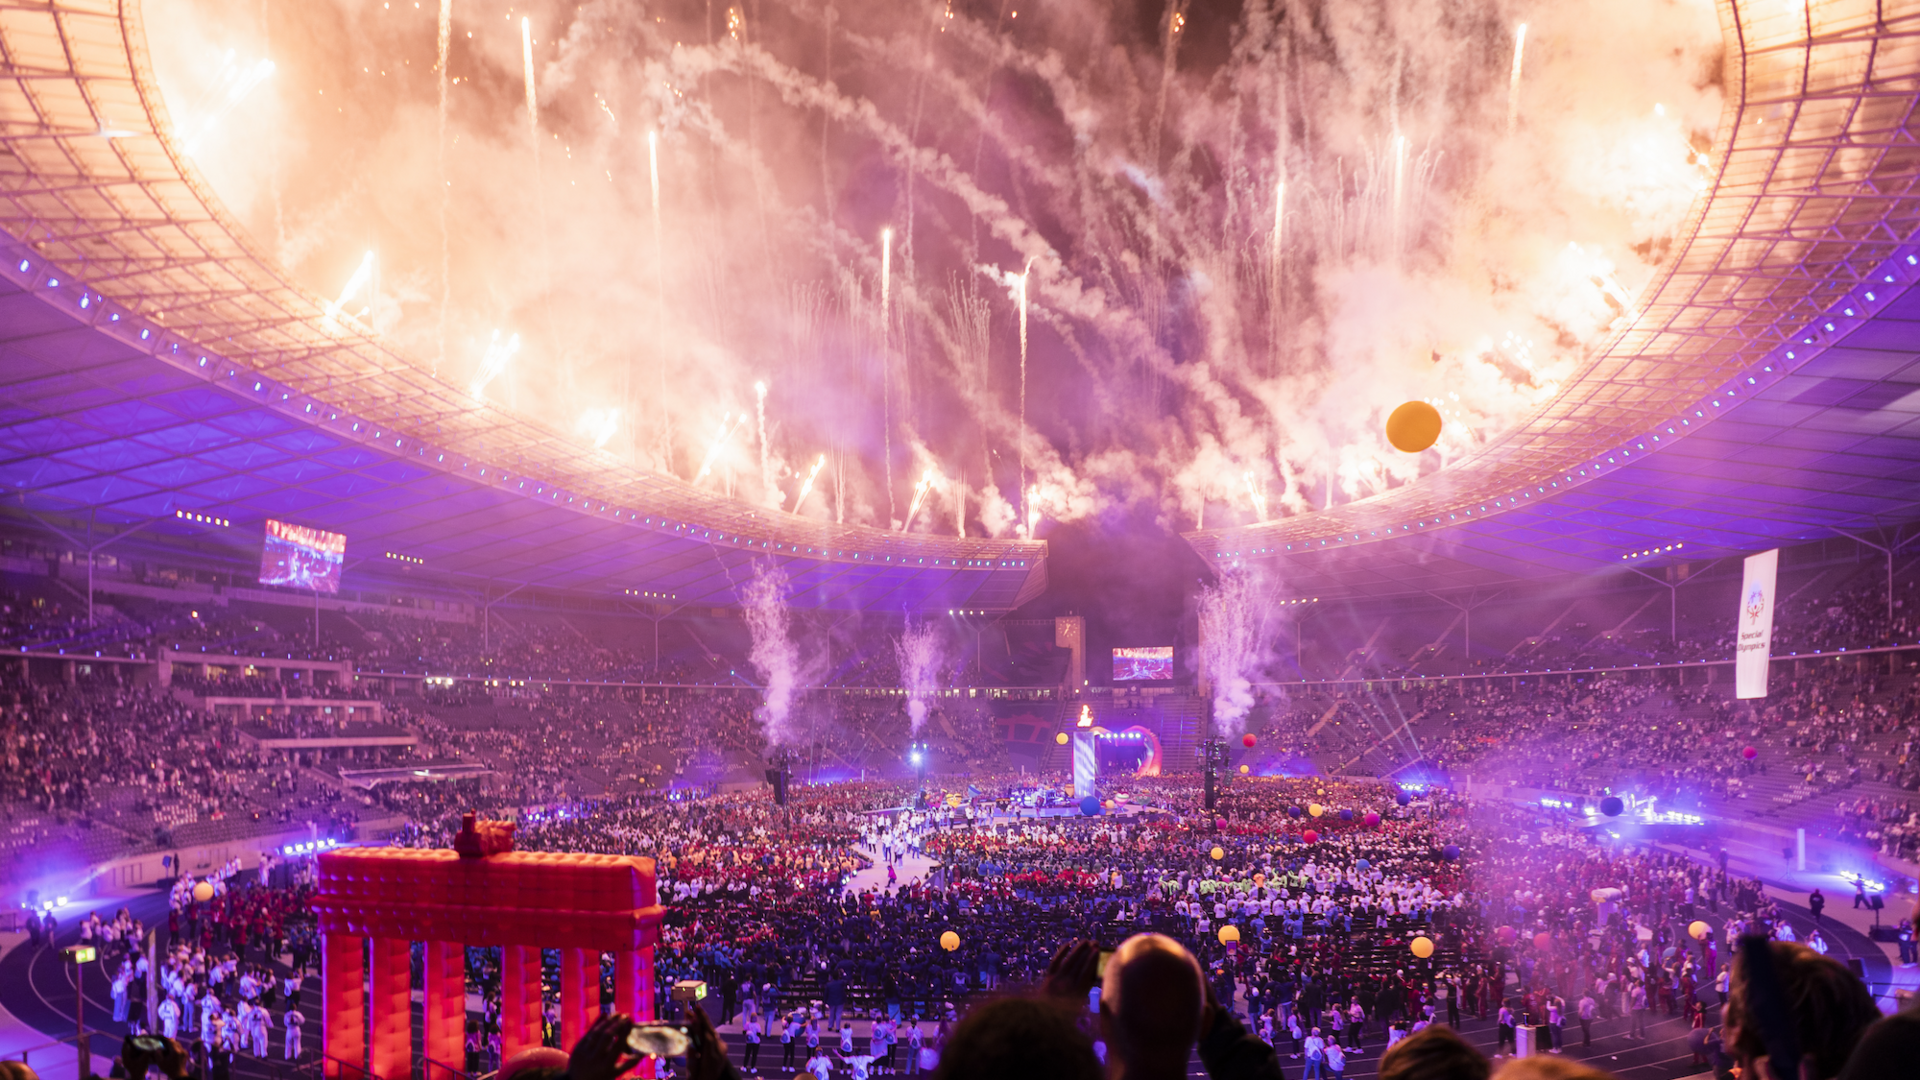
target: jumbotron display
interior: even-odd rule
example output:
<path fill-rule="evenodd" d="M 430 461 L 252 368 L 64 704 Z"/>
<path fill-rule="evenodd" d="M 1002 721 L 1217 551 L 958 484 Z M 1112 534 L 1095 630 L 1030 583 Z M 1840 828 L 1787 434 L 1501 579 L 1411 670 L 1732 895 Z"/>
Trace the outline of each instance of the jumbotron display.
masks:
<path fill-rule="evenodd" d="M 269 519 L 266 524 L 259 579 L 261 584 L 289 586 L 334 594 L 339 591 L 346 543 L 345 535 Z"/>
<path fill-rule="evenodd" d="M 1117 647 L 1112 650 L 1113 664 L 1112 679 L 1117 682 L 1169 680 L 1174 679 L 1174 659 L 1172 646 L 1154 646 L 1150 647 Z"/>

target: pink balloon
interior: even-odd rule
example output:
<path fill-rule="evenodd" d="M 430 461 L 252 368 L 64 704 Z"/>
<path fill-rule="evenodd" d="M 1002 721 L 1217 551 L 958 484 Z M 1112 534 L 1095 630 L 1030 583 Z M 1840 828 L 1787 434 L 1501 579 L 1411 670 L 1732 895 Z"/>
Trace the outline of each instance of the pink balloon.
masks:
<path fill-rule="evenodd" d="M 1757 748 L 1750 745 L 1742 749 L 1742 755 L 1745 759 L 1750 761 L 1755 759 L 1758 753 Z"/>
<path fill-rule="evenodd" d="M 1369 827 L 1379 826 L 1381 820 L 1380 815 L 1375 812 L 1368 812 L 1364 818 L 1364 824 Z"/>

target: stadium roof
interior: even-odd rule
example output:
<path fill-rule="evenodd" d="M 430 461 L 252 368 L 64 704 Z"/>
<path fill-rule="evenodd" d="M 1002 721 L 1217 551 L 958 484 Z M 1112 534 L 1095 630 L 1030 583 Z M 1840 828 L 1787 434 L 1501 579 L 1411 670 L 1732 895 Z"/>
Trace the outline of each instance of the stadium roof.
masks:
<path fill-rule="evenodd" d="M 1661 559 L 1732 554 L 1802 539 L 1888 527 L 1920 516 L 1920 248 L 1910 244 L 1920 223 L 1920 119 L 1920 8 L 1855 0 L 1802 5 L 1720 0 L 1727 64 L 1716 183 L 1697 201 L 1665 276 L 1648 292 L 1639 314 L 1561 393 L 1523 424 L 1464 461 L 1379 496 L 1265 525 L 1190 534 L 1197 551 L 1216 567 L 1265 566 L 1296 595 L 1387 594 L 1469 588 Z"/>
<path fill-rule="evenodd" d="M 31 513 L 87 518 L 108 532 L 228 529 L 254 543 L 269 516 L 347 534 L 350 554 L 405 555 L 456 578 L 730 605 L 757 560 L 783 565 L 797 606 L 1005 611 L 1038 594 L 1045 584 L 1045 543 L 936 537 L 820 522 L 740 503 L 669 477 L 634 469 L 573 439 L 470 397 L 395 353 L 354 319 L 333 312 L 252 246 L 183 156 L 149 69 L 137 2 L 61 0 L 29 7 L 0 5 L 0 249 L 0 483 Z M 177 517 L 181 511 L 232 523 L 226 527 Z"/>

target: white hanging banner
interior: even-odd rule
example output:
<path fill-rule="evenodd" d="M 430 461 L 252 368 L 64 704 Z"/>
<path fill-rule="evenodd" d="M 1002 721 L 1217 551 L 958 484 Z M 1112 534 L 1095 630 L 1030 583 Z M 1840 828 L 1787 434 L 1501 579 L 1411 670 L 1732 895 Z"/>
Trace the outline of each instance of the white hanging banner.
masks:
<path fill-rule="evenodd" d="M 1774 612 L 1778 548 L 1746 558 L 1738 612 L 1736 618 L 1736 696 L 1740 699 L 1764 698 L 1767 694 L 1771 639 Z"/>

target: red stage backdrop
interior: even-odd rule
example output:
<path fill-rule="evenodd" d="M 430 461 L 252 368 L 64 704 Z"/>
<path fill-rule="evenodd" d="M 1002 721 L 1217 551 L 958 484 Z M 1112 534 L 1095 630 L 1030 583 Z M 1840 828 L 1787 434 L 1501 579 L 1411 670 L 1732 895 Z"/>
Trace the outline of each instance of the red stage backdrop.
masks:
<path fill-rule="evenodd" d="M 640 1019 L 653 1019 L 653 954 L 661 923 L 653 859 L 637 856 L 512 852 L 481 855 L 469 844 L 469 852 L 397 848 L 341 849 L 318 855 L 317 913 L 322 940 L 324 1076 L 329 1080 L 408 1080 L 412 1057 L 409 1009 L 409 945 L 425 942 L 424 1059 L 426 1080 L 445 1080 L 464 1070 L 465 946 L 502 946 L 502 1059 L 541 1042 L 541 949 L 561 949 L 562 1049 L 570 1049 L 600 1008 L 601 954 L 614 954 L 615 1008 Z"/>

